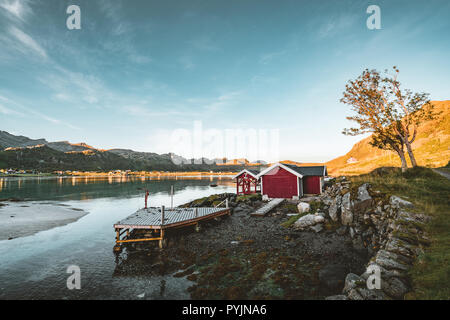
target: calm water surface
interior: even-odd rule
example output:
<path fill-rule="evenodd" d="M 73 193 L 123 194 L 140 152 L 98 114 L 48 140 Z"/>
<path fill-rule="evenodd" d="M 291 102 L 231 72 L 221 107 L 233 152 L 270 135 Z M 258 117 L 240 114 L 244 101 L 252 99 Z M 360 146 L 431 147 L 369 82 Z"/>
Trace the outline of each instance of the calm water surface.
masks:
<path fill-rule="evenodd" d="M 25 199 L 31 203 L 43 201 L 69 205 L 75 208 L 80 208 L 89 213 L 77 221 L 68 225 L 41 232 L 31 236 L 10 240 L 0 241 L 0 299 L 138 299 L 144 294 L 144 299 L 179 299 L 190 298 L 185 289 L 193 284 L 188 279 L 165 276 L 139 275 L 139 272 L 119 276 L 117 272 L 117 261 L 113 252 L 115 234 L 113 224 L 131 214 L 144 205 L 143 188 L 150 190 L 150 206 L 170 205 L 169 191 L 172 184 L 175 190 L 174 205 L 179 205 L 195 199 L 215 193 L 234 192 L 235 188 L 230 178 L 184 179 L 114 178 L 110 177 L 100 178 L 0 178 L 0 199 L 9 198 Z M 68 265 L 78 265 L 81 270 L 81 290 L 68 290 L 66 284 L 67 278 L 71 275 L 66 272 Z M 128 265 L 135 264 L 138 271 L 141 259 L 128 261 Z M 209 187 L 214 182 L 218 187 Z"/>

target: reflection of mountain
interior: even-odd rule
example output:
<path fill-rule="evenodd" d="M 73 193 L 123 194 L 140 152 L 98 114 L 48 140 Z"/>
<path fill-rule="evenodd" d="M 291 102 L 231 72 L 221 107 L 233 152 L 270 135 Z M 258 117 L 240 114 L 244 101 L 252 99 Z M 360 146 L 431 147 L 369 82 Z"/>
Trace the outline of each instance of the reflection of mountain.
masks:
<path fill-rule="evenodd" d="M 151 194 L 163 192 L 169 196 L 172 184 L 176 193 L 190 187 L 203 187 L 208 188 L 211 183 L 211 179 L 157 179 L 118 177 L 98 177 L 94 178 L 78 177 L 59 178 L 36 179 L 30 178 L 0 178 L 1 188 L 1 198 L 6 199 L 11 198 L 15 198 L 27 200 L 82 200 L 98 198 L 125 198 L 143 195 L 146 188 Z M 213 178 L 212 181 L 220 186 L 234 186 L 233 181 L 229 178 Z"/>

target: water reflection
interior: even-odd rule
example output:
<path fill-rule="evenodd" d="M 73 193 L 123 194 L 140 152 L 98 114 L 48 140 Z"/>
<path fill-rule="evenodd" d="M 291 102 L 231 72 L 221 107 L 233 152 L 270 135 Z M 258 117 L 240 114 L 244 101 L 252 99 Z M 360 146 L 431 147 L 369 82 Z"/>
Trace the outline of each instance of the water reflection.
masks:
<path fill-rule="evenodd" d="M 0 178 L 0 199 L 15 198 L 26 200 L 83 200 L 106 197 L 132 197 L 140 194 L 147 188 L 151 194 L 157 192 L 170 192 L 170 188 L 173 184 L 175 192 L 182 190 L 188 186 L 207 186 L 214 184 L 228 187 L 232 187 L 236 184 L 229 178 L 212 176 L 204 177 L 188 177 L 184 176 L 170 177 L 152 177 L 107 176 L 103 177 L 53 177 L 31 178 Z"/>
<path fill-rule="evenodd" d="M 115 234 L 113 224 L 131 214 L 144 205 L 144 187 L 151 191 L 149 204 L 155 206 L 170 206 L 171 200 L 169 196 L 170 186 L 175 188 L 174 206 L 215 193 L 234 192 L 234 183 L 229 179 L 213 179 L 218 186 L 212 189 L 210 178 L 190 180 L 181 177 L 177 179 L 128 177 L 122 178 L 98 177 L 86 179 L 82 177 L 78 178 L 44 177 L 39 180 L 35 178 L 0 178 L 0 198 L 10 198 L 33 199 L 29 204 L 33 206 L 34 200 L 44 200 L 59 205 L 64 205 L 85 210 L 88 214 L 74 223 L 40 232 L 32 236 L 0 241 L 0 299 L 107 299 L 116 298 L 135 299 L 145 291 L 145 299 L 181 299 L 190 298 L 186 289 L 193 284 L 184 278 L 175 278 L 168 274 L 158 274 L 158 268 L 164 267 L 175 270 L 178 266 L 176 261 L 159 261 L 145 251 L 126 251 L 127 255 L 117 261 L 112 249 L 115 243 Z M 66 290 L 67 267 L 72 264 L 80 266 L 83 276 L 83 290 Z"/>

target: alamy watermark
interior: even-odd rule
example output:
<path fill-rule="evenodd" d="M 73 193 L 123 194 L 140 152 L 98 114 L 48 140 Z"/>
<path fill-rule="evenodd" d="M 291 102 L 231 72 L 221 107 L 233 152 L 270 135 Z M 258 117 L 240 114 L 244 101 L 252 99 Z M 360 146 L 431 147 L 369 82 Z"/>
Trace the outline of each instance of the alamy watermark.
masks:
<path fill-rule="evenodd" d="M 79 266 L 75 265 L 69 265 L 66 272 L 71 274 L 68 278 L 66 282 L 67 288 L 70 290 L 77 289 L 77 290 L 81 289 L 81 271 Z"/>
<path fill-rule="evenodd" d="M 381 10 L 379 6 L 377 5 L 371 5 L 367 8 L 366 13 L 368 14 L 372 14 L 367 18 L 366 23 L 366 25 L 369 30 L 380 29 L 381 29 Z"/>
<path fill-rule="evenodd" d="M 166 146 L 177 154 L 182 154 L 183 157 L 174 156 L 172 159 L 173 163 L 178 165 L 187 164 L 226 164 L 229 159 L 247 159 L 253 161 L 264 159 L 270 159 L 277 160 L 279 155 L 279 129 L 258 129 L 254 128 L 240 129 L 216 129 L 214 128 L 204 129 L 202 121 L 193 121 L 193 129 L 185 129 L 181 128 L 173 130 L 166 139 L 170 145 Z"/>
<path fill-rule="evenodd" d="M 379 266 L 375 265 L 369 265 L 366 271 L 371 275 L 367 278 L 366 284 L 368 289 L 381 289 L 381 270 Z"/>
<path fill-rule="evenodd" d="M 66 19 L 66 25 L 69 30 L 75 30 L 73 29 L 80 30 L 81 28 L 81 10 L 79 6 L 77 5 L 71 5 L 67 7 L 66 12 L 66 13 L 71 15 Z"/>

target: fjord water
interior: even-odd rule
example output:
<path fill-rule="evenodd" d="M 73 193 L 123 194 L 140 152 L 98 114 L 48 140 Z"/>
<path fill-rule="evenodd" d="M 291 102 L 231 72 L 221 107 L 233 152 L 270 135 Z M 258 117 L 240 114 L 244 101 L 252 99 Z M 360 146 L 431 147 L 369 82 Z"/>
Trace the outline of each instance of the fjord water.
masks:
<path fill-rule="evenodd" d="M 84 210 L 89 213 L 74 223 L 40 232 L 31 236 L 9 240 L 0 241 L 0 299 L 138 299 L 144 297 L 148 299 L 180 299 L 189 298 L 186 288 L 193 284 L 188 279 L 135 273 L 121 274 L 116 272 L 118 262 L 113 252 L 115 234 L 113 224 L 131 214 L 144 205 L 144 188 L 150 191 L 149 206 L 171 205 L 169 193 L 173 184 L 175 192 L 173 202 L 174 206 L 202 197 L 217 193 L 235 191 L 233 184 L 229 178 L 221 177 L 170 179 L 114 177 L 92 178 L 88 177 L 42 178 L 0 178 L 0 199 L 15 198 L 26 200 L 25 204 L 31 206 L 37 202 L 49 202 L 58 205 L 66 205 Z M 77 265 L 81 271 L 81 290 L 69 290 L 66 285 L 68 277 L 67 268 L 71 265 Z M 127 261 L 138 270 L 141 259 Z M 210 187 L 215 183 L 218 187 Z"/>

